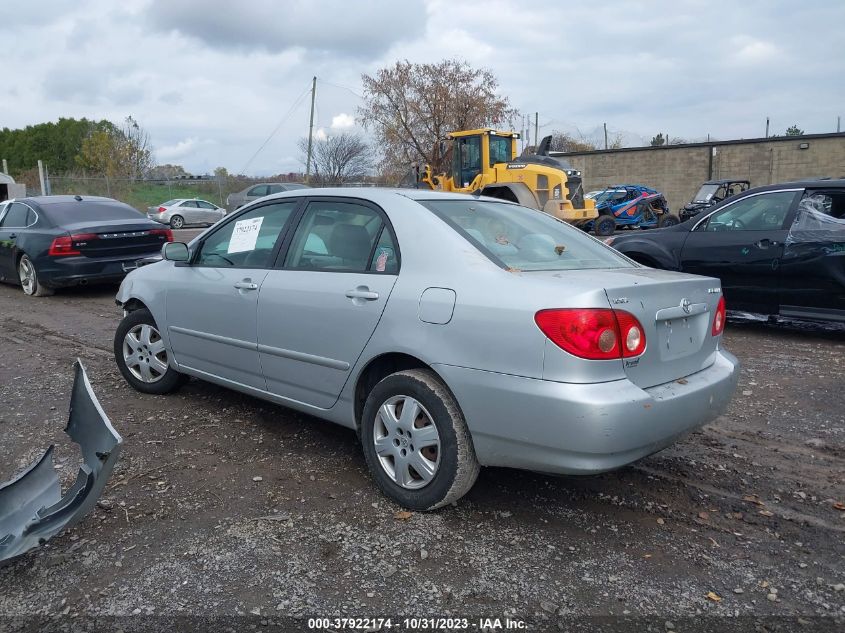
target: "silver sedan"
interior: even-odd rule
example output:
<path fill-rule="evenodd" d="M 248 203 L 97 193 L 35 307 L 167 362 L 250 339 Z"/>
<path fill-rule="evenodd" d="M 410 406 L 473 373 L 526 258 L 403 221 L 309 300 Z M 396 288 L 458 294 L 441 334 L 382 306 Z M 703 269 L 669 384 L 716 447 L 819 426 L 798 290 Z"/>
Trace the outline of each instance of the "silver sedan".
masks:
<path fill-rule="evenodd" d="M 167 201 L 159 205 L 148 208 L 147 217 L 152 220 L 168 225 L 174 229 L 179 229 L 189 225 L 212 225 L 226 215 L 226 209 L 205 200 L 196 199 L 175 199 Z"/>
<path fill-rule="evenodd" d="M 726 310 L 718 279 L 651 269 L 637 264 L 581 231 L 540 212 L 499 200 L 415 190 L 321 189 L 284 193 L 251 203 L 187 245 L 174 242 L 163 247 L 163 260 L 131 272 L 121 286 L 116 299 L 126 312 L 113 340 L 116 361 L 125 379 L 138 391 L 163 395 L 193 376 L 356 429 L 375 482 L 390 498 L 411 509 L 436 509 L 459 498 L 471 488 L 482 465 L 512 467 L 562 474 L 591 474 L 618 468 L 659 450 L 723 412 L 736 388 L 737 360 L 721 346 Z"/>

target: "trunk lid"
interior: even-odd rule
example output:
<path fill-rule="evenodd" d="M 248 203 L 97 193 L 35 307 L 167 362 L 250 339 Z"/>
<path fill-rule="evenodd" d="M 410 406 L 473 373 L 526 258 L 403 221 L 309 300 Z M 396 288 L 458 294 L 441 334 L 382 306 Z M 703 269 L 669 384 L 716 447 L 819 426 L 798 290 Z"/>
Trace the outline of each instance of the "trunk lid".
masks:
<path fill-rule="evenodd" d="M 721 294 L 721 284 L 717 279 L 664 271 L 636 269 L 624 275 L 611 275 L 602 281 L 611 307 L 632 313 L 642 325 L 646 336 L 646 349 L 640 357 L 622 359 L 624 370 L 629 380 L 643 389 L 676 380 L 697 372 L 712 364 L 719 338 L 711 335 L 713 321 Z"/>
<path fill-rule="evenodd" d="M 106 222 L 80 222 L 63 226 L 72 235 L 90 235 L 97 236 L 82 240 L 74 240 L 74 245 L 82 255 L 89 257 L 118 257 L 152 253 L 160 249 L 167 240 L 167 229 L 148 220 L 125 219 L 127 220 L 110 220 Z"/>
<path fill-rule="evenodd" d="M 644 268 L 582 270 L 553 273 L 529 273 L 557 280 L 566 288 L 567 302 L 549 305 L 550 296 L 546 296 L 546 307 L 599 307 L 599 297 L 593 292 L 601 288 L 610 307 L 631 313 L 642 325 L 646 338 L 646 349 L 640 356 L 613 361 L 577 361 L 595 368 L 604 363 L 621 363 L 625 376 L 639 387 L 646 388 L 680 379 L 706 368 L 713 363 L 720 338 L 711 335 L 713 321 L 721 294 L 721 284 L 718 279 L 669 271 Z M 555 373 L 549 379 L 566 381 L 574 366 L 570 364 L 553 363 L 546 357 L 545 368 L 555 367 Z M 554 345 L 554 351 L 575 359 Z"/>

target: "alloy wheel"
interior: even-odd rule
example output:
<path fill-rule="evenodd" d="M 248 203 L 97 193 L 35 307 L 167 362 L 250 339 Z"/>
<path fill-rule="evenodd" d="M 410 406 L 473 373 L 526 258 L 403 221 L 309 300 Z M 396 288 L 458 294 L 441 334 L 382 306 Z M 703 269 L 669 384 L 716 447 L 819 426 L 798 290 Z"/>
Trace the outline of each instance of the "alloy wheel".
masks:
<path fill-rule="evenodd" d="M 123 359 L 126 366 L 134 377 L 145 383 L 152 384 L 163 378 L 168 369 L 168 359 L 164 343 L 157 329 L 150 324 L 139 324 L 130 329 L 124 337 L 123 346 Z"/>
<path fill-rule="evenodd" d="M 440 463 L 440 436 L 432 417 L 421 403 L 410 396 L 398 395 L 390 398 L 381 405 L 375 417 L 373 439 L 377 456 L 381 467 L 394 483 L 404 488 L 413 490 L 423 488 L 432 481 L 437 473 Z"/>
<path fill-rule="evenodd" d="M 19 264 L 19 276 L 21 284 L 25 294 L 32 295 L 35 291 L 37 283 L 36 273 L 33 265 L 27 257 L 23 257 Z"/>

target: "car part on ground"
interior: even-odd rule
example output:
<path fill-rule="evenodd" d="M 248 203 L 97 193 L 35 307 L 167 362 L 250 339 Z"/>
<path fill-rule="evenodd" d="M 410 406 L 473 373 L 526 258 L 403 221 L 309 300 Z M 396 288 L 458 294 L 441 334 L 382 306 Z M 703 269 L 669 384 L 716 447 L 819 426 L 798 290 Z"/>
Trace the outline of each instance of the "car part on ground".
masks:
<path fill-rule="evenodd" d="M 249 205 L 186 245 L 171 244 L 163 249 L 163 261 L 140 268 L 127 277 L 115 298 L 126 314 L 114 337 L 115 359 L 128 382 L 143 393 L 164 393 L 178 386 L 179 374 L 193 376 L 355 429 L 360 435 L 373 478 L 385 493 L 408 508 L 433 509 L 460 497 L 473 482 L 478 464 L 565 474 L 592 474 L 620 467 L 660 450 L 722 412 L 731 398 L 739 375 L 736 359 L 721 348 L 720 284 L 716 279 L 651 270 L 630 261 L 579 230 L 544 213 L 497 199 L 415 189 L 399 190 L 345 188 L 279 194 Z"/>
<path fill-rule="evenodd" d="M 748 190 L 723 201 L 688 222 L 656 232 L 633 235 L 616 235 L 605 241 L 639 263 L 652 267 L 718 277 L 729 308 L 736 311 L 795 319 L 845 322 L 845 179 L 839 180 L 810 180 L 769 185 Z"/>
<path fill-rule="evenodd" d="M 147 211 L 147 217 L 156 222 L 167 225 L 176 230 L 191 225 L 211 226 L 226 215 L 226 209 L 205 200 L 195 198 L 193 199 L 177 199 L 169 200 L 159 205 L 149 207 Z"/>
<path fill-rule="evenodd" d="M 540 210 L 557 218 L 579 226 L 596 218 L 597 214 L 594 202 L 584 196 L 581 170 L 577 170 L 564 158 L 550 154 L 551 136 L 544 137 L 535 152 L 517 156 L 518 133 L 487 128 L 452 132 L 446 136 L 446 141 L 451 143 L 452 167 L 450 173 L 434 174 L 430 166 L 426 164 L 416 178 L 418 184 L 439 191 L 480 194 L 509 201 Z"/>
<path fill-rule="evenodd" d="M 75 364 L 75 375 L 71 397 L 69 418 L 65 431 L 79 446 L 83 459 L 75 482 L 64 494 L 52 461 L 54 447 L 50 446 L 37 461 L 12 480 L 0 486 L 0 562 L 19 556 L 40 545 L 63 530 L 71 527 L 83 519 L 96 503 L 118 459 L 123 441 L 111 424 L 96 397 L 81 362 L 77 360 Z"/>
<path fill-rule="evenodd" d="M 172 241 L 171 231 L 139 214 L 134 208 L 111 198 L 69 196 L 41 196 L 17 199 L 0 207 L 0 281 L 18 284 L 28 296 L 47 296 L 56 288 L 100 282 L 120 281 L 128 271 L 137 267 L 137 260 L 157 254 L 165 242 Z"/>
<path fill-rule="evenodd" d="M 703 211 L 733 196 L 748 190 L 750 186 L 750 181 L 742 179 L 723 179 L 719 180 L 710 180 L 704 183 L 689 203 L 679 210 L 680 221 L 685 221 L 699 214 Z"/>

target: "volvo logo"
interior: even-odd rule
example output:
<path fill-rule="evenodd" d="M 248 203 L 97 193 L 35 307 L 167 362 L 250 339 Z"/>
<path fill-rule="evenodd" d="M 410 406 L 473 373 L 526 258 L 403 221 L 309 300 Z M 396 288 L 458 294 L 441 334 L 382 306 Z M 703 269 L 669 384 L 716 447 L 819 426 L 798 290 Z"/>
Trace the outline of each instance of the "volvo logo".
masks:
<path fill-rule="evenodd" d="M 686 314 L 690 314 L 691 310 L 691 304 L 689 300 L 690 299 L 684 298 L 681 301 L 680 306 Z"/>

